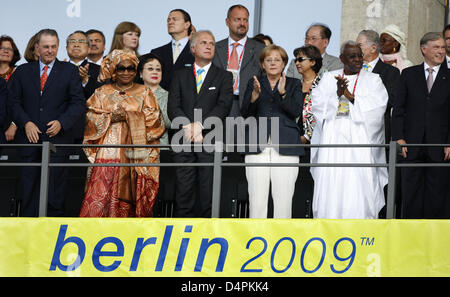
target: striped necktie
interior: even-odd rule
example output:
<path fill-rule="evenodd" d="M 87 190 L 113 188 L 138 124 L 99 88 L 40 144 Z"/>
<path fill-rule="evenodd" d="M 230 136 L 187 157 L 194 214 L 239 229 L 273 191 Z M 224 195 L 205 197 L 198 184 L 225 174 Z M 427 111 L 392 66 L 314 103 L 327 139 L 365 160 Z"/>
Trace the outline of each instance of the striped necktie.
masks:
<path fill-rule="evenodd" d="M 199 93 L 203 83 L 203 76 L 202 74 L 206 71 L 203 69 L 198 69 L 197 72 L 197 79 L 196 81 L 197 93 Z"/>
<path fill-rule="evenodd" d="M 364 64 L 363 67 L 364 70 L 369 71 L 369 70 L 371 66 L 368 64 Z"/>

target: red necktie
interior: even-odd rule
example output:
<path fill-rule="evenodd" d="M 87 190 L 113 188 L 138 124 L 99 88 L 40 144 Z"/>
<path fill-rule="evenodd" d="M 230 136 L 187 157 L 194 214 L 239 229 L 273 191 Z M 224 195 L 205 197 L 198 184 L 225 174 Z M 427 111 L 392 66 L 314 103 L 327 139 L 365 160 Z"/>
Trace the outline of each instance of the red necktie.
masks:
<path fill-rule="evenodd" d="M 229 69 L 238 70 L 239 68 L 239 64 L 237 51 L 237 47 L 239 44 L 240 43 L 237 42 L 233 43 L 233 49 L 231 54 L 229 63 L 228 67 Z"/>
<path fill-rule="evenodd" d="M 229 63 L 228 68 L 229 69 L 237 71 L 239 70 L 239 63 L 237 51 L 237 46 L 238 48 L 239 44 L 240 43 L 236 42 L 231 45 L 233 45 L 233 49 L 231 54 Z M 234 92 L 235 92 L 238 86 L 238 78 L 237 73 L 234 73 L 233 78 L 234 76 L 233 91 Z"/>
<path fill-rule="evenodd" d="M 42 92 L 48 77 L 47 73 L 48 67 L 48 66 L 47 64 L 44 68 L 44 72 L 41 76 L 40 80 L 41 92 Z"/>

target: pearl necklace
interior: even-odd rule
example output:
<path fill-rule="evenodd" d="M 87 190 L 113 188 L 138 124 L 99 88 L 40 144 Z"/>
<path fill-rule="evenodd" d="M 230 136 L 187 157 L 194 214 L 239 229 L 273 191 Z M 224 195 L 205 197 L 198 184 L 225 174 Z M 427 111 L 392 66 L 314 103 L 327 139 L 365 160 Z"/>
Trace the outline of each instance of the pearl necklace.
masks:
<path fill-rule="evenodd" d="M 118 86 L 116 82 L 115 86 L 119 91 L 119 95 L 125 95 L 126 93 L 125 91 L 130 89 L 134 86 L 134 82 L 132 82 L 131 86 L 123 89 Z"/>

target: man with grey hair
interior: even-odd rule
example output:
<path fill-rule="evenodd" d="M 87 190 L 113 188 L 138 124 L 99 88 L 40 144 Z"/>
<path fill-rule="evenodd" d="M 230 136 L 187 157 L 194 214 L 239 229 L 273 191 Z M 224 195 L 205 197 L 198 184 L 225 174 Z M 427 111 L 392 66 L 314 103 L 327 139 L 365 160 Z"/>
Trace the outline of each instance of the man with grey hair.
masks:
<path fill-rule="evenodd" d="M 399 82 L 392 115 L 392 138 L 401 145 L 412 144 L 450 144 L 450 74 L 445 62 L 446 57 L 445 42 L 441 33 L 431 32 L 425 34 L 420 41 L 420 48 L 424 58 L 424 63 L 403 70 Z M 444 167 L 406 167 L 401 169 L 402 207 L 402 217 L 410 219 L 450 219 L 450 213 L 445 207 L 445 199 L 448 188 L 448 176 Z M 450 147 L 413 147 L 401 146 L 401 158 L 404 163 L 440 163 L 450 160 Z"/>
<path fill-rule="evenodd" d="M 88 100 L 94 92 L 96 88 L 100 87 L 103 84 L 97 81 L 100 70 L 100 66 L 96 64 L 89 62 L 87 58 L 90 46 L 90 41 L 87 35 L 84 31 L 78 30 L 69 35 L 66 40 L 66 46 L 67 54 L 69 58 L 69 62 L 78 67 L 79 72 L 86 100 Z M 73 128 L 74 144 L 81 144 L 83 140 L 84 134 L 85 114 L 83 114 L 75 124 Z"/>
<path fill-rule="evenodd" d="M 305 45 L 312 45 L 318 48 L 321 53 L 323 60 L 323 64 L 320 73 L 323 74 L 324 72 L 342 69 L 343 65 L 339 58 L 328 54 L 326 51 L 330 41 L 332 33 L 328 26 L 324 24 L 319 23 L 315 23 L 310 26 L 306 32 L 305 37 Z M 293 59 L 290 64 L 286 72 L 286 76 L 295 78 L 302 79 L 301 73 L 299 74 L 295 64 L 295 59 Z"/>
<path fill-rule="evenodd" d="M 214 131 L 222 132 L 225 118 L 229 114 L 232 104 L 232 82 L 233 78 L 231 73 L 212 64 L 215 51 L 215 40 L 212 32 L 202 30 L 193 34 L 190 43 L 190 48 L 194 58 L 193 66 L 183 68 L 174 72 L 169 93 L 167 110 L 174 132 L 171 142 L 172 145 L 186 144 L 190 146 L 183 149 L 172 147 L 174 152 L 173 159 L 175 163 L 213 163 L 213 154 L 205 147 L 191 149 L 191 144 L 203 145 L 205 137 L 211 128 L 205 123 L 210 119 L 221 121 L 222 127 L 214 127 Z M 175 217 L 211 217 L 213 174 L 213 167 L 207 167 L 180 166 L 176 168 L 175 211 Z M 194 190 L 198 185 L 197 202 L 194 197 Z M 221 135 L 216 135 L 216 142 Z M 213 144 L 212 139 L 211 140 L 209 144 Z"/>
<path fill-rule="evenodd" d="M 383 119 L 388 99 L 388 94 L 379 76 L 375 74 L 362 70 L 363 56 L 361 49 L 355 41 L 348 41 L 343 44 L 340 59 L 344 65 L 344 69 L 328 72 L 324 74 L 319 85 L 312 90 L 312 112 L 316 121 L 311 141 L 311 145 L 324 144 L 341 144 L 345 145 L 374 144 L 384 144 L 384 123 Z M 377 219 L 380 211 L 385 204 L 383 189 L 387 182 L 387 168 L 327 167 L 312 167 L 311 171 L 314 181 L 313 214 L 314 218 L 333 219 Z M 372 148 L 322 148 L 312 147 L 311 152 L 311 163 L 385 163 L 385 149 L 376 147 Z"/>
<path fill-rule="evenodd" d="M 23 144 L 50 142 L 54 144 L 69 144 L 73 143 L 72 129 L 74 125 L 85 112 L 86 105 L 78 69 L 72 64 L 60 61 L 56 58 L 59 46 L 59 40 L 57 32 L 52 29 L 43 29 L 38 33 L 37 46 L 39 61 L 22 64 L 18 67 L 11 78 L 10 95 L 8 99 L 8 105 L 11 112 L 12 119 L 18 127 L 17 142 Z M 22 187 L 21 216 L 39 216 L 40 168 L 23 166 L 22 171 Z M 65 201 L 68 172 L 68 168 L 61 167 L 49 169 L 48 200 L 47 216 L 63 216 L 65 212 Z M 23 163 L 30 163 L 41 162 L 42 153 L 39 147 L 21 147 L 19 151 Z M 50 163 L 62 163 L 66 162 L 69 149 L 61 146 L 57 151 L 50 154 Z"/>
<path fill-rule="evenodd" d="M 397 68 L 385 63 L 379 58 L 380 50 L 379 34 L 375 31 L 371 30 L 364 30 L 359 33 L 356 41 L 362 49 L 364 62 L 363 69 L 379 75 L 388 93 L 389 98 L 385 115 L 385 139 L 386 143 L 389 143 L 391 139 L 391 118 L 392 106 L 395 96 L 397 83 L 400 76 L 400 72 Z"/>

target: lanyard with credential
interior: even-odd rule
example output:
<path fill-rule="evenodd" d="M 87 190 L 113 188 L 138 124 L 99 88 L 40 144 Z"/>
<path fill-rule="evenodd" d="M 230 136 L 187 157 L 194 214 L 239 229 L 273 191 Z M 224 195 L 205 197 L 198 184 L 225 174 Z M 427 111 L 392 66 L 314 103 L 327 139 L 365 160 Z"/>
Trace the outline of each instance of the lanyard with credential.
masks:
<path fill-rule="evenodd" d="M 245 49 L 247 41 L 247 39 L 243 46 L 243 49 L 240 56 L 238 63 L 239 67 L 240 67 L 243 56 Z M 230 59 L 230 55 L 229 50 L 230 46 L 228 44 L 227 49 L 227 70 L 228 68 Z"/>
<path fill-rule="evenodd" d="M 354 97 L 356 88 L 358 82 L 359 76 L 361 71 L 359 71 L 357 75 L 357 76 L 353 90 L 352 94 Z M 342 78 L 345 78 L 345 74 L 343 71 Z"/>

